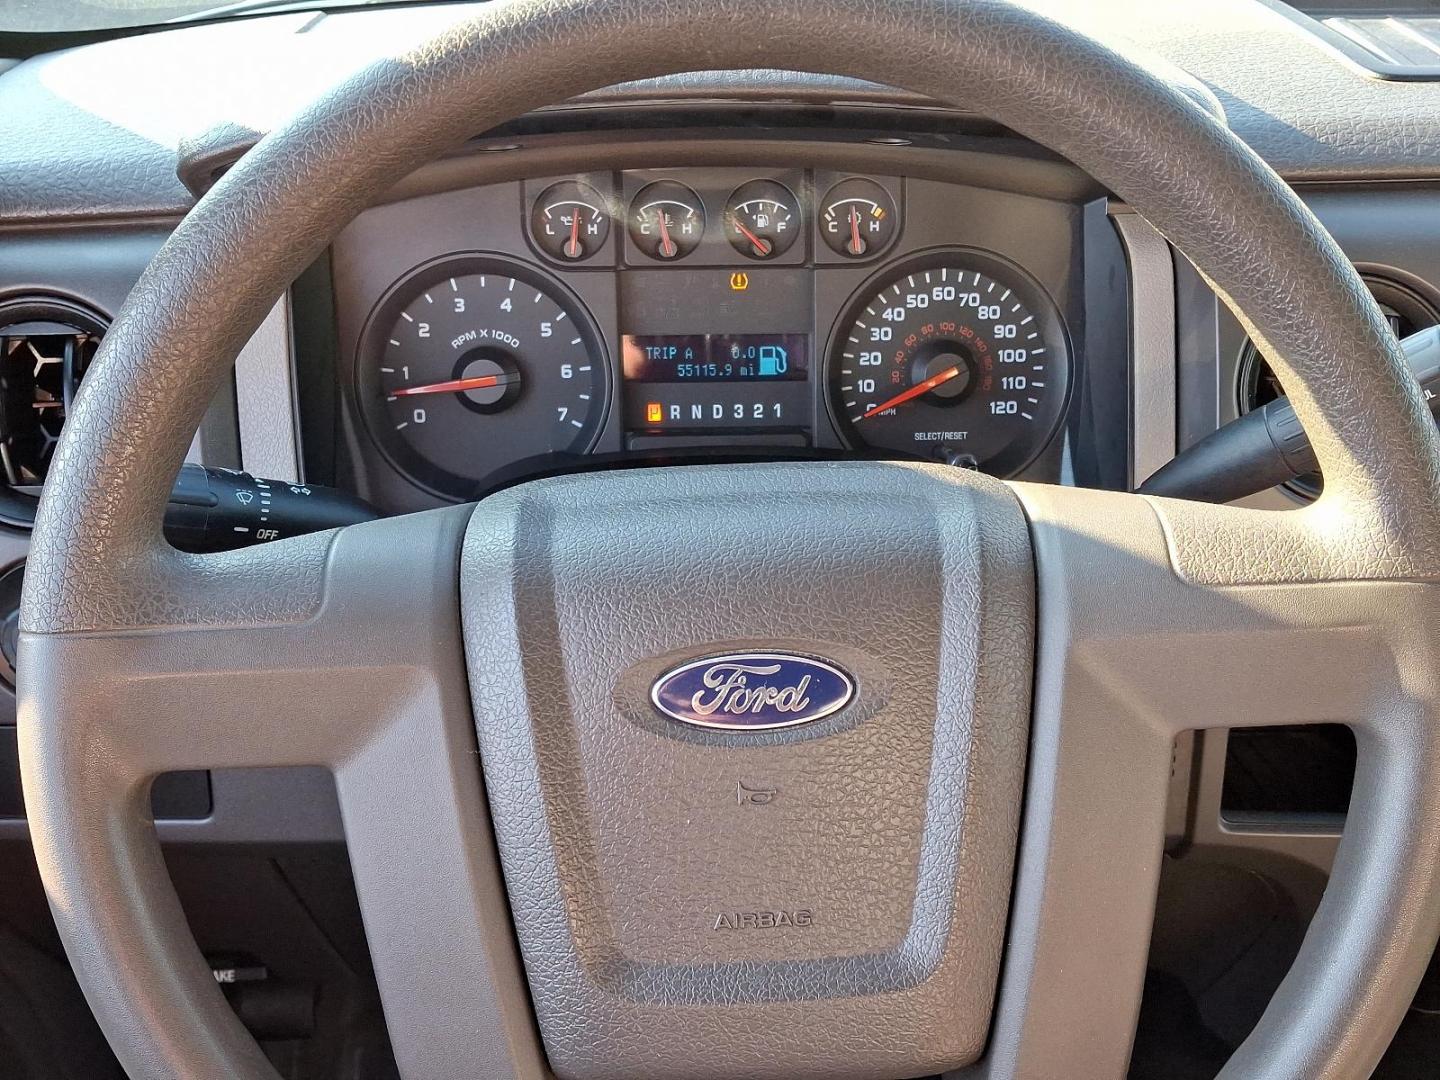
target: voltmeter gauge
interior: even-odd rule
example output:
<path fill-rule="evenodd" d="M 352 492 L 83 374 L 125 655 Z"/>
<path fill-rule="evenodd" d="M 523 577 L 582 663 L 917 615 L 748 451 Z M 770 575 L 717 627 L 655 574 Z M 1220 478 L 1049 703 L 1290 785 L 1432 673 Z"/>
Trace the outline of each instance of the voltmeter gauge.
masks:
<path fill-rule="evenodd" d="M 668 261 L 680 259 L 692 252 L 702 239 L 706 225 L 704 206 L 698 195 L 690 187 L 675 181 L 663 180 L 649 184 L 637 194 L 631 205 L 628 224 L 630 239 L 641 252 L 654 259 Z"/>
<path fill-rule="evenodd" d="M 801 209 L 797 199 L 787 186 L 773 180 L 761 179 L 751 181 L 736 189 L 726 206 L 725 232 L 733 247 L 742 254 L 757 260 L 773 258 L 785 252 L 799 235 L 801 224 Z"/>
<path fill-rule="evenodd" d="M 536 201 L 531 214 L 531 232 L 536 245 L 554 260 L 565 262 L 579 262 L 591 257 L 602 249 L 609 234 L 611 214 L 605 199 L 590 185 L 577 181 L 562 181 L 547 188 Z"/>
<path fill-rule="evenodd" d="M 820 233 L 827 246 L 837 253 L 848 258 L 859 259 L 875 255 L 887 248 L 896 234 L 898 221 L 894 201 L 887 190 L 877 182 L 863 178 L 849 178 L 834 185 L 823 200 L 820 218 Z"/>

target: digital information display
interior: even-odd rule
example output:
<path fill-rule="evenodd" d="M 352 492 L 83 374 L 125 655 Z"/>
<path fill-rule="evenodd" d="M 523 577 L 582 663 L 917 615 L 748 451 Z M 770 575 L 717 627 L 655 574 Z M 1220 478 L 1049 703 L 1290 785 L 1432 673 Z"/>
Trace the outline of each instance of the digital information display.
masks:
<path fill-rule="evenodd" d="M 809 427 L 809 334 L 784 333 L 714 334 L 628 334 L 621 337 L 626 425 L 630 431 L 660 434 L 712 431 L 796 429 Z"/>
<path fill-rule="evenodd" d="M 625 335 L 622 340 L 624 377 L 629 381 L 648 382 L 732 382 L 777 380 L 804 381 L 808 378 L 808 334 L 667 334 L 663 335 Z"/>

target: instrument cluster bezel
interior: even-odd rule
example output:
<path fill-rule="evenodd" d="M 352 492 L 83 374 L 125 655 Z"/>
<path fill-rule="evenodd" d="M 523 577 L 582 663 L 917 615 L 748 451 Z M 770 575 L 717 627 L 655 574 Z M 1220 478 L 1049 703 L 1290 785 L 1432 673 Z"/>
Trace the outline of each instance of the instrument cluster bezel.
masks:
<path fill-rule="evenodd" d="M 611 369 L 612 404 L 587 460 L 560 464 L 563 469 L 764 458 L 871 456 L 851 448 L 831 417 L 821 371 L 832 332 L 864 283 L 890 265 L 935 246 L 980 248 L 1021 267 L 1053 300 L 1067 327 L 1075 369 L 1065 416 L 1051 439 L 1017 475 L 1021 479 L 1123 485 L 1128 389 L 1128 269 L 1105 203 L 1087 182 L 1056 163 L 1017 160 L 1007 186 L 1000 155 L 888 145 L 844 144 L 827 139 L 693 141 L 678 135 L 672 139 L 603 145 L 588 138 L 567 157 L 555 146 L 507 155 L 497 182 L 464 184 L 453 170 L 430 190 L 413 189 L 364 213 L 337 239 L 330 262 L 335 302 L 338 452 L 334 463 L 336 477 L 384 507 L 408 511 L 437 503 L 433 492 L 420 489 L 375 449 L 359 423 L 355 376 L 360 328 L 387 288 L 413 267 L 459 249 L 495 252 L 532 261 L 574 294 L 591 316 Z M 759 275 L 786 267 L 802 274 L 803 303 L 811 314 L 813 426 L 801 445 L 767 445 L 765 439 L 696 440 L 694 445 L 630 446 L 619 400 L 619 341 L 627 329 L 627 290 L 666 266 L 689 271 Z M 639 189 L 663 177 L 684 182 L 706 200 L 709 234 L 691 257 L 665 265 L 630 251 L 622 217 L 611 224 L 603 251 L 574 265 L 561 265 L 535 247 L 529 225 L 535 198 L 556 182 L 575 179 L 594 186 L 621 215 Z M 858 176 L 876 179 L 892 192 L 902 220 L 889 247 L 860 259 L 841 258 L 816 233 L 816 197 L 841 180 Z M 797 193 L 806 216 L 803 238 L 773 262 L 745 258 L 714 225 L 732 191 L 755 179 L 776 179 Z M 1076 441 L 1086 427 L 1093 442 L 1084 448 Z M 1105 362 L 1093 372 L 1089 361 L 1099 350 Z"/>

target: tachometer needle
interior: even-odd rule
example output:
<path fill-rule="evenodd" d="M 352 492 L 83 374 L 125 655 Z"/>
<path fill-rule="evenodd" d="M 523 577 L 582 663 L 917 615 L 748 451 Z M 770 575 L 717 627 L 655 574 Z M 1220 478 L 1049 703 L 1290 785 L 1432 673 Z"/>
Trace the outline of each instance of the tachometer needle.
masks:
<path fill-rule="evenodd" d="M 954 365 L 894 396 L 886 401 L 867 410 L 859 419 L 866 419 L 918 397 L 957 377 L 962 373 L 959 365 Z"/>
<path fill-rule="evenodd" d="M 390 392 L 391 397 L 405 397 L 431 394 L 461 392 L 489 388 L 501 385 L 507 385 L 515 380 L 515 376 L 506 376 L 492 374 L 397 389 Z"/>

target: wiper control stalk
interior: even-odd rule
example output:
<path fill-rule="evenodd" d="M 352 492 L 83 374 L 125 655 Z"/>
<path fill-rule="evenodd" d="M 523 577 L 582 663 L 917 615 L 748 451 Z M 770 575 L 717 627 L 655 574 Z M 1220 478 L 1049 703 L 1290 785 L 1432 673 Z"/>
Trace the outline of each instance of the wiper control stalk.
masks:
<path fill-rule="evenodd" d="M 1139 493 L 1217 503 L 1232 501 L 1289 481 L 1316 470 L 1318 466 L 1311 444 L 1286 397 L 1280 397 L 1216 430 L 1163 466 L 1137 489 Z M 1410 368 L 1433 412 L 1440 412 L 1440 325 L 1407 337 L 1401 342 Z"/>
<path fill-rule="evenodd" d="M 181 468 L 163 518 L 166 538 L 176 547 L 190 552 L 211 552 L 239 548 L 374 519 L 380 515 L 363 500 L 334 488 L 258 478 L 244 472 L 186 464 Z"/>

